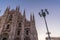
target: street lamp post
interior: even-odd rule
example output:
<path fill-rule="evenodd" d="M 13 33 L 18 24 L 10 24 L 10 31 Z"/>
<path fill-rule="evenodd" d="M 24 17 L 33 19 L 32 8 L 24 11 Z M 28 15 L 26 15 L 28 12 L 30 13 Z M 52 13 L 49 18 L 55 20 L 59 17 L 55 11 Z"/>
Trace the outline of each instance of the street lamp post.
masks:
<path fill-rule="evenodd" d="M 50 14 L 49 13 L 46 8 L 43 12 L 43 9 L 41 9 L 41 13 L 42 11 L 41 15 L 39 11 L 40 18 L 41 17 L 43 17 L 45 22 L 46 28 L 47 30 L 48 40 L 51 40 L 50 33 L 48 29 L 46 18 L 46 14 Z"/>

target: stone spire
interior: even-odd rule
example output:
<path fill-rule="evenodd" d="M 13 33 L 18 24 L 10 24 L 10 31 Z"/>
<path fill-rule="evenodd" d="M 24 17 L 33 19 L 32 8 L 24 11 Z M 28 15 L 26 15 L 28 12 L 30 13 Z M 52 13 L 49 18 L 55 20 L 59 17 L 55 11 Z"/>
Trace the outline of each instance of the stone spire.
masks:
<path fill-rule="evenodd" d="M 19 12 L 20 7 L 18 5 L 16 8 L 17 13 L 18 12 Z"/>
<path fill-rule="evenodd" d="M 33 21 L 35 24 L 35 19 L 34 14 L 33 12 Z"/>
<path fill-rule="evenodd" d="M 33 19 L 32 14 L 30 14 L 30 20 L 32 23 Z"/>
<path fill-rule="evenodd" d="M 7 7 L 5 12 L 8 12 L 10 9 L 10 7 Z"/>
<path fill-rule="evenodd" d="M 6 9 L 6 10 L 10 10 L 10 9 L 9 5 Z"/>
<path fill-rule="evenodd" d="M 25 8 L 23 14 L 24 18 L 26 18 L 25 12 Z"/>
<path fill-rule="evenodd" d="M 24 21 L 26 21 L 26 17 L 25 10 L 24 8 L 23 17 Z"/>
<path fill-rule="evenodd" d="M 4 15 L 8 15 L 9 11 L 10 11 L 10 7 L 7 7 L 5 11 Z"/>

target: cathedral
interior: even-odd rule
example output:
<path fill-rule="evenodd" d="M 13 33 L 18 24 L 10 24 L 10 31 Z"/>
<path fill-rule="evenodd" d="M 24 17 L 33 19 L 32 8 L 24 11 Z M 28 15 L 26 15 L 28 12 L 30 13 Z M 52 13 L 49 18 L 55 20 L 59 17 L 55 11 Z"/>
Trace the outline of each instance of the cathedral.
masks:
<path fill-rule="evenodd" d="M 28 20 L 26 19 L 25 10 L 23 12 L 23 16 L 21 13 L 19 9 L 21 8 L 17 7 L 15 8 L 17 9 L 12 9 L 11 11 L 9 7 L 7 7 L 3 15 L 1 16 L 0 17 L 0 40 L 38 40 L 37 29 L 36 31 L 35 21 L 34 14 L 32 15 L 31 13 L 30 18 L 30 20 Z"/>

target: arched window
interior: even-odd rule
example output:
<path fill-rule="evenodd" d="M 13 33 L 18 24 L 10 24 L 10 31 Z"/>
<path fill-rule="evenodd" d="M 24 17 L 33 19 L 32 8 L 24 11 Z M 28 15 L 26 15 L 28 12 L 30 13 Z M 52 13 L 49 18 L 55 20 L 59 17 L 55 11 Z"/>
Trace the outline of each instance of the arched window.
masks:
<path fill-rule="evenodd" d="M 19 27 L 21 27 L 21 23 L 19 23 Z"/>
<path fill-rule="evenodd" d="M 26 32 L 27 36 L 29 32 L 27 29 Z"/>
<path fill-rule="evenodd" d="M 10 15 L 9 18 L 9 20 L 12 20 L 12 15 Z"/>
<path fill-rule="evenodd" d="M 8 24 L 6 28 L 7 29 L 9 29 L 10 25 Z"/>
<path fill-rule="evenodd" d="M 20 30 L 18 30 L 17 33 L 17 35 L 20 35 Z"/>
<path fill-rule="evenodd" d="M 29 28 L 26 28 L 25 30 L 25 34 L 28 35 L 29 35 Z"/>

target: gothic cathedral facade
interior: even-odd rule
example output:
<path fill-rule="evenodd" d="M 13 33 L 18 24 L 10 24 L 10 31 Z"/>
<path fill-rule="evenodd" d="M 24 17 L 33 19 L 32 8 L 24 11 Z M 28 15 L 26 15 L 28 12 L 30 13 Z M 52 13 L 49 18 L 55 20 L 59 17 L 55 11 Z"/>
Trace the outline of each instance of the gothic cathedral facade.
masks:
<path fill-rule="evenodd" d="M 35 20 L 34 15 L 30 15 L 30 21 L 27 20 L 25 14 L 25 9 L 22 16 L 21 12 L 19 11 L 19 7 L 16 7 L 15 11 L 13 8 L 11 11 L 9 7 L 7 7 L 4 13 L 4 15 L 0 16 L 0 40 L 38 40 L 38 37 L 35 25 Z"/>

